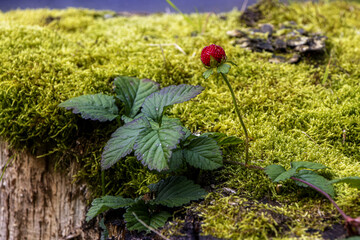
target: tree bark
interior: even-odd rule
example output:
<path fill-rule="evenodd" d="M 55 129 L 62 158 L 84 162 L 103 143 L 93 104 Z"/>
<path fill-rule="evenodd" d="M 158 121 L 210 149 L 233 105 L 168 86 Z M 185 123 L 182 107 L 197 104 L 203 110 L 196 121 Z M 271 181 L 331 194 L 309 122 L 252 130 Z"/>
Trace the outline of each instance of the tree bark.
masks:
<path fill-rule="evenodd" d="M 72 183 L 72 177 L 75 172 L 75 163 L 72 163 L 68 171 L 55 171 L 55 159 L 38 158 L 26 152 L 13 152 L 5 142 L 0 141 L 0 177 L 8 161 L 9 163 L 5 170 L 3 178 L 0 183 L 0 240 L 29 239 L 99 239 L 99 234 L 95 227 L 85 230 L 84 229 L 86 209 L 87 205 L 86 201 L 87 189 L 85 185 L 77 184 Z"/>

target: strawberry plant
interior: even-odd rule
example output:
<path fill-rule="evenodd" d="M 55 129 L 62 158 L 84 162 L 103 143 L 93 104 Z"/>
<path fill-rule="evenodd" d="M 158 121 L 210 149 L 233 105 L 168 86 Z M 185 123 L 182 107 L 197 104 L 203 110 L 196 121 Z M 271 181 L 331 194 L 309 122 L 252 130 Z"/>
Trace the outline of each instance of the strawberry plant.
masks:
<path fill-rule="evenodd" d="M 213 170 L 223 166 L 222 154 L 219 146 L 238 144 L 242 141 L 235 137 L 230 137 L 220 133 L 206 133 L 199 136 L 193 134 L 181 124 L 180 119 L 166 117 L 166 110 L 172 105 L 190 100 L 195 97 L 203 91 L 203 87 L 182 84 L 177 86 L 173 85 L 160 89 L 159 84 L 149 79 L 138 79 L 133 77 L 119 76 L 114 81 L 115 96 L 106 95 L 101 93 L 76 97 L 62 102 L 59 106 L 80 114 L 83 119 L 97 120 L 101 122 L 117 120 L 123 123 L 111 136 L 103 150 L 101 165 L 103 170 L 108 169 L 127 155 L 133 153 L 135 157 L 151 170 L 167 173 L 174 172 L 186 167 L 187 165 L 204 170 Z M 188 203 L 192 200 L 198 200 L 207 194 L 204 189 L 183 177 L 174 176 L 149 186 L 150 191 L 154 194 L 155 198 L 148 201 L 141 199 L 127 199 L 117 196 L 104 196 L 94 200 L 87 216 L 89 220 L 110 208 L 127 208 L 127 212 L 124 216 L 129 230 L 144 230 L 144 226 L 137 221 L 132 212 L 142 221 L 154 228 L 164 225 L 169 216 L 169 212 L 158 212 L 158 206 L 175 207 Z M 116 106 L 116 98 L 122 102 L 123 108 Z"/>
<path fill-rule="evenodd" d="M 201 55 L 201 60 L 203 64 L 208 70 L 203 73 L 205 79 L 209 78 L 212 74 L 220 74 L 230 90 L 236 113 L 243 128 L 246 137 L 245 144 L 245 148 L 246 156 L 245 163 L 235 163 L 249 168 L 265 170 L 266 173 L 273 182 L 279 182 L 291 179 L 295 181 L 298 186 L 305 187 L 309 187 L 317 191 L 326 197 L 336 208 L 344 219 L 347 231 L 350 236 L 360 235 L 360 217 L 356 218 L 352 218 L 344 213 L 339 207 L 333 199 L 335 195 L 335 191 L 332 184 L 341 183 L 346 183 L 350 186 L 360 189 L 360 177 L 355 176 L 347 177 L 339 179 L 329 180 L 320 175 L 314 171 L 327 168 L 326 166 L 322 164 L 302 161 L 298 162 L 292 162 L 290 170 L 286 170 L 283 166 L 274 164 L 264 168 L 257 166 L 248 165 L 248 154 L 249 140 L 248 133 L 238 108 L 234 92 L 226 76 L 231 68 L 232 67 L 225 62 L 235 65 L 232 61 L 227 61 L 227 57 L 223 48 L 213 44 L 203 48 Z M 227 162 L 233 164 L 235 162 Z"/>
<path fill-rule="evenodd" d="M 211 43 L 211 45 L 204 47 L 201 53 L 201 60 L 204 65 L 208 70 L 203 73 L 203 77 L 206 79 L 210 77 L 213 74 L 220 74 L 227 85 L 230 91 L 232 98 L 235 110 L 245 134 L 245 164 L 248 164 L 249 156 L 248 151 L 249 153 L 249 139 L 248 132 L 239 110 L 234 92 L 229 81 L 228 80 L 226 75 L 230 71 L 231 66 L 225 62 L 235 65 L 232 61 L 228 61 L 224 49 L 220 46 Z"/>
<path fill-rule="evenodd" d="M 356 218 L 351 217 L 346 215 L 343 210 L 339 207 L 333 199 L 335 195 L 335 191 L 332 185 L 338 183 L 347 183 L 350 187 L 354 187 L 360 189 L 360 177 L 354 176 L 346 177 L 338 179 L 329 180 L 320 175 L 314 171 L 327 168 L 324 164 L 316 163 L 309 162 L 302 161 L 298 162 L 291 162 L 291 168 L 287 171 L 283 166 L 275 164 L 268 166 L 264 169 L 266 173 L 273 182 L 278 182 L 285 181 L 291 179 L 295 181 L 298 186 L 305 187 L 309 187 L 317 191 L 326 197 L 334 206 L 338 211 L 345 221 L 345 227 L 347 231 L 349 236 L 355 236 L 360 235 L 360 217 Z"/>
<path fill-rule="evenodd" d="M 195 97 L 203 91 L 203 87 L 187 85 L 169 86 L 160 90 L 159 84 L 148 79 L 140 79 L 122 76 L 115 79 L 114 84 L 116 97 L 103 94 L 85 95 L 73 98 L 58 105 L 64 108 L 73 110 L 73 113 L 80 113 L 82 118 L 103 121 L 111 121 L 115 119 L 120 119 L 125 123 L 114 132 L 104 148 L 101 165 L 103 170 L 109 168 L 125 156 L 133 152 L 137 158 L 141 162 L 150 169 L 154 169 L 158 171 L 170 170 L 174 171 L 185 163 L 197 168 L 208 170 L 212 170 L 222 166 L 222 157 L 220 147 L 212 135 L 207 135 L 195 136 L 187 129 L 182 125 L 179 119 L 167 117 L 164 113 L 171 105 L 187 101 Z M 116 98 L 120 99 L 124 105 L 123 116 L 119 116 L 119 109 L 115 102 Z"/>
<path fill-rule="evenodd" d="M 105 196 L 95 199 L 92 203 L 92 205 L 87 214 L 86 220 L 89 221 L 96 216 L 111 208 L 112 209 L 125 208 L 127 212 L 123 215 L 128 230 L 149 231 L 148 227 L 155 228 L 155 229 L 163 226 L 167 220 L 172 215 L 165 209 L 168 208 L 178 207 L 188 203 L 193 200 L 197 200 L 202 198 L 208 193 L 200 187 L 184 177 L 180 176 L 171 176 L 157 183 L 148 186 L 150 193 L 146 195 L 152 196 L 150 199 L 144 195 L 135 199 L 125 198 L 118 196 Z M 137 220 L 137 218 L 141 219 L 148 226 L 145 226 Z"/>

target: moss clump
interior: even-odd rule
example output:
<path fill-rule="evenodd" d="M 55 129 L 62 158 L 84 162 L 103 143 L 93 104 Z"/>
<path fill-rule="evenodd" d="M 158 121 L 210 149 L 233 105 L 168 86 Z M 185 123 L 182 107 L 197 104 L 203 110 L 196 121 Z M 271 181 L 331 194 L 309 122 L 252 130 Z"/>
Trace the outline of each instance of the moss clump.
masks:
<path fill-rule="evenodd" d="M 271 4 L 264 8 L 264 17 L 259 23 L 270 23 L 278 27 L 282 22 L 295 21 L 299 26 L 310 32 L 321 32 L 327 36 L 327 51 L 322 59 L 305 61 L 297 65 L 279 65 L 269 63 L 270 53 L 253 53 L 232 45 L 225 31 L 243 27 L 238 20 L 240 13 L 235 10 L 226 14 L 227 20 L 215 15 L 210 15 L 204 35 L 192 35 L 194 28 L 179 15 L 160 14 L 149 16 L 122 17 L 110 12 L 102 12 L 78 9 L 56 10 L 18 10 L 0 14 L 0 130 L 0 136 L 15 147 L 28 149 L 50 155 L 66 166 L 69 161 L 77 160 L 82 167 L 77 176 L 77 180 L 88 180 L 95 196 L 101 195 L 100 161 L 102 149 L 112 131 L 118 127 L 117 123 L 102 124 L 81 120 L 78 116 L 57 107 L 60 102 L 79 95 L 102 92 L 112 94 L 112 82 L 115 76 L 123 75 L 154 79 L 163 86 L 185 83 L 204 86 L 206 90 L 194 100 L 174 107 L 170 113 L 182 120 L 187 127 L 194 131 L 216 131 L 244 137 L 232 106 L 232 101 L 226 86 L 218 79 L 212 78 L 204 80 L 201 75 L 204 70 L 199 57 L 203 47 L 212 43 L 223 46 L 228 57 L 237 63 L 238 67 L 231 70 L 229 76 L 251 137 L 250 149 L 251 163 L 262 166 L 275 163 L 288 166 L 291 161 L 312 161 L 326 164 L 331 169 L 324 171 L 328 176 L 337 177 L 359 175 L 360 163 L 360 84 L 360 49 L 358 45 L 360 41 L 360 4 L 341 2 L 324 3 L 320 2 L 285 5 Z M 308 228 L 316 229 L 316 234 L 339 221 L 339 216 L 328 202 L 312 191 L 287 183 L 277 193 L 276 188 L 262 173 L 231 166 L 220 171 L 222 185 L 197 207 L 203 219 L 204 234 L 233 238 L 311 238 Z M 157 180 L 157 176 L 145 168 L 134 158 L 127 158 L 105 173 L 106 193 L 136 196 L 143 193 L 146 185 Z M 360 215 L 360 191 L 352 189 L 345 185 L 340 185 L 335 187 L 338 193 L 336 200 L 347 213 L 354 217 Z M 243 161 L 242 145 L 237 149 L 228 149 L 225 156 L 233 161 Z M 157 44 L 177 43 L 184 51 L 185 55 L 173 46 L 157 46 Z M 195 14 L 188 16 L 195 21 L 205 19 L 205 15 Z M 222 187 L 234 189 L 236 193 L 224 196 Z M 322 81 L 330 56 L 329 75 L 326 81 Z"/>

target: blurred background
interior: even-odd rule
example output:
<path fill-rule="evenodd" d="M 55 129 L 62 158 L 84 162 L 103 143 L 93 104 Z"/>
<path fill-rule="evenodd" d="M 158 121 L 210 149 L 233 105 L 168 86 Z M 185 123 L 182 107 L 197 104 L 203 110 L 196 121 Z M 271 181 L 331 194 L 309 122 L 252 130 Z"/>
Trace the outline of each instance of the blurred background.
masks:
<path fill-rule="evenodd" d="M 61 9 L 71 7 L 87 8 L 101 10 L 110 10 L 118 12 L 150 13 L 159 12 L 176 12 L 165 0 L 0 0 L 0 11 L 6 11 L 18 9 L 35 8 L 40 8 Z M 242 9 L 247 6 L 254 4 L 257 0 L 171 0 L 183 13 L 189 13 L 198 11 L 201 12 L 217 12 L 215 13 L 231 11 L 234 8 Z"/>

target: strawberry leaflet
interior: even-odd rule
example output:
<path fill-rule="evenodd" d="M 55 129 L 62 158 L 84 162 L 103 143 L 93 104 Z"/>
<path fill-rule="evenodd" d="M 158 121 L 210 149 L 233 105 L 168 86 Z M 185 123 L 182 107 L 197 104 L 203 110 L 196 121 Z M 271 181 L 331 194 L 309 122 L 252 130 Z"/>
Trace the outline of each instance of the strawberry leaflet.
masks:
<path fill-rule="evenodd" d="M 143 221 L 146 225 L 156 229 L 160 227 L 164 226 L 168 218 L 172 215 L 166 211 L 155 212 L 154 210 L 148 208 L 148 206 L 143 200 L 137 202 L 126 210 L 126 213 L 124 214 L 124 218 L 126 222 L 126 228 L 131 231 L 132 230 L 145 231 L 149 232 L 150 230 L 139 221 L 139 220 Z"/>
<path fill-rule="evenodd" d="M 169 163 L 168 163 L 172 153 L 172 149 L 176 148 L 177 145 L 180 141 L 184 134 L 182 130 L 182 126 L 178 124 L 178 121 L 171 120 L 165 118 L 162 125 L 152 124 L 147 127 L 139 133 L 136 142 L 134 146 L 135 152 L 137 159 L 142 161 L 143 164 L 149 167 L 149 169 L 155 169 L 159 171 L 165 170 L 169 169 Z"/>
<path fill-rule="evenodd" d="M 137 114 L 141 106 L 146 98 L 151 94 L 159 90 L 159 84 L 149 79 L 144 79 L 140 80 L 133 77 L 122 76 L 115 78 L 114 82 L 116 95 L 125 105 L 125 114 L 127 117 L 134 118 Z"/>
<path fill-rule="evenodd" d="M 143 118 L 139 118 L 132 121 L 117 129 L 112 135 L 110 139 L 105 146 L 104 151 L 102 155 L 102 159 L 101 163 L 102 169 L 107 169 L 113 165 L 122 158 L 132 152 L 135 142 L 139 134 L 145 127 L 145 123 Z"/>
<path fill-rule="evenodd" d="M 198 200 L 204 198 L 208 193 L 198 185 L 193 183 L 193 181 L 189 180 L 185 177 L 181 176 L 171 176 L 155 184 L 152 184 L 148 186 L 150 190 L 156 194 L 156 198 L 150 202 L 150 204 L 163 205 L 170 207 L 177 207 L 182 205 L 187 204 L 191 201 Z"/>
<path fill-rule="evenodd" d="M 198 168 L 205 170 L 213 170 L 223 166 L 222 160 L 222 154 L 220 148 L 215 140 L 206 136 L 202 136 L 194 139 L 187 145 L 183 151 L 183 155 L 186 161 L 191 165 Z"/>
<path fill-rule="evenodd" d="M 147 97 L 142 107 L 142 113 L 148 117 L 159 123 L 161 122 L 162 115 L 165 107 L 170 106 L 177 103 L 181 103 L 189 100 L 195 97 L 202 92 L 204 88 L 200 86 L 195 86 L 183 84 L 177 86 L 173 85 L 168 87 L 166 87 L 159 91 L 154 93 Z"/>
<path fill-rule="evenodd" d="M 74 114 L 80 113 L 82 118 L 86 119 L 97 120 L 101 122 L 110 121 L 114 120 L 118 115 L 118 109 L 115 103 L 115 99 L 114 97 L 99 93 L 100 94 L 87 95 L 83 95 L 78 97 L 72 98 L 61 103 L 57 106 L 66 108 L 68 110 L 72 110 Z"/>

